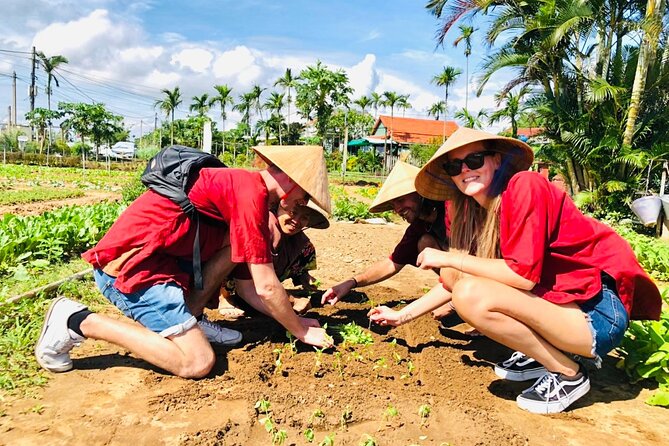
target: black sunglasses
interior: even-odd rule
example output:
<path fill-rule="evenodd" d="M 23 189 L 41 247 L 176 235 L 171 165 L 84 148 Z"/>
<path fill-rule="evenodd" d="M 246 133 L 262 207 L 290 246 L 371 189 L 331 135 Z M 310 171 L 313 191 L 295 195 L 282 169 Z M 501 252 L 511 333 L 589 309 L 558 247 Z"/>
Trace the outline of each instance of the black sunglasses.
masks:
<path fill-rule="evenodd" d="M 477 169 L 483 167 L 485 160 L 485 156 L 493 155 L 497 152 L 489 151 L 483 151 L 481 152 L 471 153 L 463 159 L 452 159 L 442 164 L 443 168 L 449 176 L 456 176 L 461 173 L 463 164 L 467 165 L 469 169 Z"/>

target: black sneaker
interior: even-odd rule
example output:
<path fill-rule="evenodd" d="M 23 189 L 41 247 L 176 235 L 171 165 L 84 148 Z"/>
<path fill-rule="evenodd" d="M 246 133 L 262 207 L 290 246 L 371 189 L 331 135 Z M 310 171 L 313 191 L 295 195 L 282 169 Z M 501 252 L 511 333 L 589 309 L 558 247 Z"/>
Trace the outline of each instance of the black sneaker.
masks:
<path fill-rule="evenodd" d="M 514 352 L 510 358 L 502 362 L 496 364 L 494 369 L 497 376 L 510 381 L 523 381 L 536 379 L 542 376 L 546 373 L 546 370 L 540 363 L 518 351 Z"/>
<path fill-rule="evenodd" d="M 535 382 L 533 386 L 525 390 L 518 396 L 516 400 L 519 407 L 530 412 L 542 414 L 558 413 L 563 411 L 580 398 L 590 391 L 590 382 L 587 373 L 583 367 L 581 366 L 576 376 L 572 377 L 567 377 L 561 374 L 547 372 Z"/>

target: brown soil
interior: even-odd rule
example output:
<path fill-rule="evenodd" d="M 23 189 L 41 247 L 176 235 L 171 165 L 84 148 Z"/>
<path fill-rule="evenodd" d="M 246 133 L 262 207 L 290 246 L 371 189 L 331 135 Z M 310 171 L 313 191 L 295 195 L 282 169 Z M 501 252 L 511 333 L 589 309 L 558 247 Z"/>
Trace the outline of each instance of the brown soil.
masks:
<path fill-rule="evenodd" d="M 601 371 L 592 371 L 592 391 L 566 413 L 552 416 L 531 415 L 517 408 L 514 399 L 529 383 L 507 383 L 496 378 L 491 365 L 510 354 L 508 350 L 485 338 L 471 339 L 463 335 L 464 326 L 444 331 L 428 316 L 396 329 L 372 327 L 374 344 L 368 347 L 344 348 L 323 353 L 320 366 L 316 366 L 317 352 L 301 344 L 295 354 L 288 348 L 284 328 L 265 318 L 256 317 L 226 324 L 244 332 L 243 345 L 219 351 L 215 369 L 209 378 L 193 381 L 170 376 L 106 342 L 88 341 L 72 352 L 76 368 L 68 373 L 54 375 L 37 399 L 11 400 L 7 413 L 0 418 L 0 444 L 15 445 L 57 444 L 80 445 L 263 445 L 272 443 L 253 407 L 263 397 L 271 402 L 271 416 L 277 428 L 287 430 L 286 444 L 308 445 L 302 433 L 308 426 L 315 430 L 315 445 L 334 432 L 336 445 L 357 445 L 369 435 L 380 445 L 581 445 L 604 444 L 629 445 L 663 445 L 669 436 L 666 410 L 643 404 L 652 390 L 628 383 L 623 373 L 615 368 L 615 358 L 609 358 Z M 319 269 L 313 273 L 327 286 L 346 278 L 390 252 L 404 230 L 404 225 L 377 226 L 360 224 L 334 223 L 328 231 L 309 231 L 318 251 Z M 435 274 L 408 267 L 392 279 L 354 294 L 349 300 L 334 307 L 316 308 L 309 313 L 330 326 L 353 321 L 367 328 L 366 312 L 371 301 L 393 305 L 419 296 L 436 281 Z M 417 408 L 427 403 L 432 410 L 422 423 Z M 400 413 L 394 417 L 383 416 L 390 404 Z M 276 348 L 283 348 L 280 367 L 276 367 Z M 409 360 L 416 367 L 412 375 L 408 376 Z M 315 410 L 322 410 L 324 417 L 313 417 Z"/>

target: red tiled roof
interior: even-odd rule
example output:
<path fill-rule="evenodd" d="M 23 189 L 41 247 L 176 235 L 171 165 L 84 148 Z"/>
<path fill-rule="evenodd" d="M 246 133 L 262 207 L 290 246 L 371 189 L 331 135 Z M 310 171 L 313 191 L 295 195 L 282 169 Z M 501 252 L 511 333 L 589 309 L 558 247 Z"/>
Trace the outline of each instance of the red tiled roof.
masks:
<path fill-rule="evenodd" d="M 373 136 L 381 123 L 388 131 L 388 135 L 392 136 L 393 140 L 402 143 L 422 143 L 441 142 L 444 132 L 444 121 L 440 121 L 414 118 L 406 118 L 394 116 L 391 123 L 391 116 L 380 115 L 375 124 L 372 131 Z M 453 121 L 446 121 L 445 130 L 445 136 L 449 137 L 453 132 L 459 128 L 458 124 Z"/>
<path fill-rule="evenodd" d="M 531 128 L 518 128 L 517 133 L 518 131 L 518 136 L 525 136 L 529 138 L 532 137 L 536 136 L 542 133 L 543 133 L 544 129 L 539 127 L 533 127 Z M 511 129 L 510 128 L 503 131 L 506 133 L 511 133 Z"/>

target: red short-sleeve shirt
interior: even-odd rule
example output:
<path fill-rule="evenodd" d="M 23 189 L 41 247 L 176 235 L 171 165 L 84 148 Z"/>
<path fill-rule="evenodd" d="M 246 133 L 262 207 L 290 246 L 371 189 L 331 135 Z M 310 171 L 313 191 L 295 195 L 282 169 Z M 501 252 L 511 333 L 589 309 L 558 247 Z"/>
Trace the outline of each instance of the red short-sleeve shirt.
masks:
<path fill-rule="evenodd" d="M 533 293 L 553 303 L 583 302 L 595 296 L 601 290 L 601 273 L 605 272 L 615 279 L 621 301 L 633 319 L 658 319 L 662 302 L 658 289 L 639 264 L 629 244 L 608 226 L 581 213 L 564 191 L 559 190 L 539 174 L 532 172 L 520 172 L 513 176 L 501 197 L 500 216 L 500 245 L 503 258 L 512 270 L 523 277 L 536 283 Z"/>
<path fill-rule="evenodd" d="M 196 227 L 177 204 L 149 189 L 129 206 L 95 247 L 83 253 L 82 257 L 96 268 L 103 268 L 109 263 L 134 248 L 141 248 L 124 263 L 115 282 L 115 287 L 125 293 L 134 292 L 158 283 L 175 282 L 187 291 L 191 275 L 179 267 L 179 259 L 191 261 Z M 268 225 L 268 192 L 260 174 L 239 169 L 219 169 L 203 168 L 189 191 L 189 197 L 199 211 L 209 217 L 226 222 L 228 227 L 224 228 L 208 224 L 203 218 L 200 223 L 201 258 L 204 263 L 228 243 L 228 233 L 233 263 L 246 262 L 259 264 L 272 263 Z"/>

